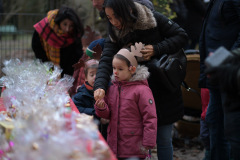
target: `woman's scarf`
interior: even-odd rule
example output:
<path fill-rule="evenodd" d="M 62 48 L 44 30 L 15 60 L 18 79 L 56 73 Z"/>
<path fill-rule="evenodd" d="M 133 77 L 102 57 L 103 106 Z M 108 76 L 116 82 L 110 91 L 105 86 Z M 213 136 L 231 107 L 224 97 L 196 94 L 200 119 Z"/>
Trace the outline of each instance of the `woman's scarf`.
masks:
<path fill-rule="evenodd" d="M 74 38 L 68 34 L 65 33 L 61 30 L 59 25 L 55 24 L 54 20 L 58 12 L 58 9 L 54 9 L 56 10 L 49 11 L 46 17 L 39 22 L 34 25 L 35 30 L 39 33 L 41 41 L 47 56 L 49 60 L 58 65 L 60 64 L 60 49 L 68 46 L 74 42 Z"/>

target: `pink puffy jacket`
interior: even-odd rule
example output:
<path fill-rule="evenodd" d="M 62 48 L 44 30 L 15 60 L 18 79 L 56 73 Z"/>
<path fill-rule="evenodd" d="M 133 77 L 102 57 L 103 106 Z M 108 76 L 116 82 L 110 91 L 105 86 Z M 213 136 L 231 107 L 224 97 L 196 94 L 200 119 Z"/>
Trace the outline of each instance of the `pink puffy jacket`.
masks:
<path fill-rule="evenodd" d="M 110 119 L 108 130 L 108 135 L 107 140 L 108 144 L 113 151 L 118 157 L 123 158 L 134 157 L 145 158 L 147 153 L 142 151 L 143 146 L 146 147 L 152 148 L 156 145 L 157 123 L 157 118 L 155 104 L 151 90 L 148 85 L 146 78 L 147 74 L 140 74 L 143 72 L 148 72 L 146 67 L 142 67 L 137 70 L 144 70 L 137 73 L 132 79 L 132 81 L 126 82 L 121 82 L 113 81 L 113 85 L 111 85 L 105 97 L 105 107 L 101 109 L 96 106 L 95 105 L 96 113 L 98 116 L 103 118 Z M 146 80 L 139 80 L 140 77 Z"/>

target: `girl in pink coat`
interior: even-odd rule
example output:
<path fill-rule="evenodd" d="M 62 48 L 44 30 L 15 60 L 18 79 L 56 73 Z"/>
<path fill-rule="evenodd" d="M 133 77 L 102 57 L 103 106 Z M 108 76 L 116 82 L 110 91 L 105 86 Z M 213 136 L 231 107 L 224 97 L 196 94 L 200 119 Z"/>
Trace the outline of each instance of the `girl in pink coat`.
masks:
<path fill-rule="evenodd" d="M 148 85 L 147 78 L 149 74 L 147 67 L 143 66 L 138 66 L 135 56 L 141 57 L 142 56 L 140 52 L 143 46 L 140 42 L 139 44 L 135 43 L 136 46 L 131 46 L 131 52 L 126 49 L 122 49 L 114 56 L 112 64 L 113 68 L 112 85 L 110 86 L 104 99 L 98 100 L 96 101 L 95 106 L 96 114 L 100 117 L 105 118 L 110 120 L 108 128 L 108 136 L 107 141 L 109 146 L 119 159 L 124 159 L 132 157 L 136 157 L 142 159 L 146 158 L 149 149 L 153 148 L 156 144 L 157 124 L 157 118 L 155 104 L 151 90 Z"/>

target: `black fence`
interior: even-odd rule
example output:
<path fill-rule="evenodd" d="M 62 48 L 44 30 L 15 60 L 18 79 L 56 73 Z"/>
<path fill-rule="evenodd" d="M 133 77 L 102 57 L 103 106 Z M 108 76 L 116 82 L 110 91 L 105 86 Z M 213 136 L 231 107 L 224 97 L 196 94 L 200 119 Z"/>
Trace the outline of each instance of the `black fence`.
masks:
<path fill-rule="evenodd" d="M 0 20 L 7 19 L 7 21 L 0 21 L 0 73 L 0 77 L 4 76 L 3 75 L 2 70 L 4 60 L 8 60 L 12 58 L 17 58 L 21 60 L 34 58 L 34 56 L 33 52 L 31 48 L 31 43 L 32 35 L 34 30 L 33 25 L 43 18 L 46 14 L 23 13 L 14 14 L 8 13 L 1 13 L 0 16 Z"/>

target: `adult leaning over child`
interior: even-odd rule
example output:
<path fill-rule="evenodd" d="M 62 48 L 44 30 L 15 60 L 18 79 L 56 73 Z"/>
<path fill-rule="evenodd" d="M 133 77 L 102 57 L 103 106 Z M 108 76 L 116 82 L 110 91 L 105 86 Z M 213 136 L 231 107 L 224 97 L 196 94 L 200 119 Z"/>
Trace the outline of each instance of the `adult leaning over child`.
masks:
<path fill-rule="evenodd" d="M 72 75 L 74 71 L 73 64 L 77 63 L 83 54 L 81 38 L 84 34 L 84 30 L 83 25 L 78 16 L 73 9 L 65 6 L 60 7 L 62 8 L 49 11 L 46 17 L 34 25 L 35 30 L 33 34 L 32 41 L 32 48 L 34 52 L 36 57 L 44 62 L 46 61 L 50 61 L 59 66 L 63 69 L 62 76 L 65 74 Z"/>
<path fill-rule="evenodd" d="M 163 54 L 174 54 L 184 47 L 188 39 L 186 32 L 178 25 L 157 11 L 152 11 L 144 5 L 143 5 L 132 0 L 108 0 L 104 5 L 104 11 L 108 20 L 109 24 L 108 30 L 109 36 L 105 41 L 104 48 L 97 73 L 94 88 L 94 96 L 95 100 L 102 99 L 105 95 L 105 91 L 107 90 L 110 79 L 110 75 L 112 74 L 112 65 L 111 63 L 114 56 L 122 47 L 141 42 L 145 44 L 145 48 L 141 51 L 143 54 L 144 62 L 140 62 L 140 64 L 145 64 L 149 68 L 150 76 L 148 80 L 151 89 L 156 103 L 157 114 L 158 118 L 157 149 L 159 159 L 168 160 L 173 160 L 173 150 L 171 133 L 172 131 L 173 123 L 180 119 L 183 115 L 183 103 L 181 90 L 180 86 L 173 92 L 166 90 L 161 82 L 161 75 L 157 74 L 153 68 L 146 63 L 153 58 L 160 59 Z"/>

